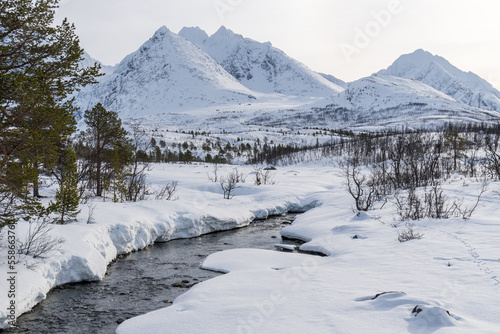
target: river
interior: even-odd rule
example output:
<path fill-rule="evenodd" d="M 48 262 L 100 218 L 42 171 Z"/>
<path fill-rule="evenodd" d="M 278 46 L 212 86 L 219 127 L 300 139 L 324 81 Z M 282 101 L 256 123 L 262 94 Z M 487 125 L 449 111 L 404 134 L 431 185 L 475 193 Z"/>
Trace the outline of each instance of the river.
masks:
<path fill-rule="evenodd" d="M 109 266 L 105 278 L 99 282 L 86 282 L 69 284 L 53 289 L 45 300 L 40 303 L 30 312 L 20 316 L 17 323 L 18 327 L 5 330 L 6 333 L 48 333 L 52 334 L 65 333 L 103 333 L 110 334 L 114 332 L 119 323 L 129 318 L 169 306 L 175 298 L 185 292 L 194 284 L 214 277 L 221 274 L 200 269 L 200 265 L 207 256 L 218 251 L 237 248 L 249 248 L 274 249 L 274 244 L 281 243 L 279 231 L 294 220 L 295 213 L 253 222 L 249 227 L 234 230 L 214 233 L 190 239 L 173 240 L 166 243 L 156 244 L 147 249 L 122 256 Z"/>

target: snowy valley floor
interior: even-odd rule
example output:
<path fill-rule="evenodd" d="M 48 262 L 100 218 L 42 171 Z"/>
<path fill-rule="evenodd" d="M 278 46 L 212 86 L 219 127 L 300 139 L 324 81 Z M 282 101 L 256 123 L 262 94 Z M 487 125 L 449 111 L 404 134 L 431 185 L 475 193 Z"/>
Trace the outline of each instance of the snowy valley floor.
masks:
<path fill-rule="evenodd" d="M 118 327 L 117 334 L 140 333 L 498 333 L 500 329 L 500 223 L 500 183 L 492 182 L 471 219 L 452 218 L 444 220 L 425 219 L 415 222 L 415 230 L 423 234 L 422 239 L 401 243 L 396 239 L 405 226 L 398 219 L 392 202 L 376 204 L 377 209 L 357 215 L 352 209 L 353 201 L 343 187 L 342 171 L 330 166 L 296 166 L 279 168 L 275 178 L 278 184 L 266 186 L 253 186 L 252 166 L 237 167 L 248 176 L 231 200 L 224 200 L 219 185 L 208 180 L 213 167 L 201 165 L 155 165 L 148 178 L 154 191 L 173 179 L 179 181 L 178 199 L 174 201 L 156 200 L 121 204 L 96 202 L 92 223 L 87 225 L 88 207 L 84 205 L 78 222 L 54 228 L 51 232 L 67 239 L 61 250 L 45 260 L 26 259 L 18 265 L 18 311 L 25 312 L 42 299 L 53 286 L 80 280 L 98 280 L 104 276 L 107 266 L 118 254 L 140 249 L 154 242 L 194 236 L 204 233 L 248 225 L 254 218 L 291 211 L 311 209 L 299 216 L 293 224 L 282 231 L 283 236 L 305 240 L 301 250 L 320 252 L 329 256 L 323 257 L 304 254 L 245 249 L 231 250 L 210 255 L 203 264 L 204 268 L 228 273 L 199 284 L 175 300 L 172 306 L 126 321 Z M 464 203 L 472 205 L 482 186 L 479 182 L 457 178 L 442 185 L 449 198 L 464 198 Z M 7 295 L 0 296 L 2 318 L 6 321 Z M 19 223 L 16 233 L 20 236 L 26 233 L 26 227 Z M 1 279 L 0 290 L 7 291 L 7 280 Z M 5 257 L 2 253 L 2 272 L 6 272 Z M 228 172 L 234 166 L 223 166 Z"/>

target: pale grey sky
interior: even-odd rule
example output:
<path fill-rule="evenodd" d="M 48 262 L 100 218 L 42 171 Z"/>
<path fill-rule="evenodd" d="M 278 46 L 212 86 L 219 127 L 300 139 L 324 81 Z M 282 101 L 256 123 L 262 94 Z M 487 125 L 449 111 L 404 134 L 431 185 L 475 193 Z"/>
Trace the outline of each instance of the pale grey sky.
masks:
<path fill-rule="evenodd" d="M 184 26 L 198 26 L 211 35 L 222 25 L 238 33 L 261 42 L 270 41 L 276 47 L 315 70 L 333 75 L 346 81 L 352 81 L 371 74 L 389 65 L 402 54 L 409 53 L 420 48 L 443 57 L 462 70 L 476 73 L 500 89 L 500 0 L 393 0 L 140 0 L 61 0 L 57 18 L 66 17 L 75 24 L 83 48 L 93 57 L 108 65 L 113 65 L 138 48 L 159 28 L 164 25 L 176 33 Z"/>

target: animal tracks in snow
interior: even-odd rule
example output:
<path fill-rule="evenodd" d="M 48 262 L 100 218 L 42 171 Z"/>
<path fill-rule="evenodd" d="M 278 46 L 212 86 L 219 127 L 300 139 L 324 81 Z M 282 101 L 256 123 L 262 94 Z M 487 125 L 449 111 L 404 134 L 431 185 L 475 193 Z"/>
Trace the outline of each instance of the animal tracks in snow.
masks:
<path fill-rule="evenodd" d="M 487 266 L 487 262 L 500 262 L 500 259 L 495 260 L 493 259 L 482 259 L 476 248 L 468 242 L 462 238 L 455 234 L 445 231 L 440 231 L 445 233 L 454 239 L 462 243 L 469 253 L 473 259 L 473 261 L 479 268 L 482 271 L 494 281 L 496 285 L 500 285 L 500 280 L 493 270 L 492 270 Z"/>

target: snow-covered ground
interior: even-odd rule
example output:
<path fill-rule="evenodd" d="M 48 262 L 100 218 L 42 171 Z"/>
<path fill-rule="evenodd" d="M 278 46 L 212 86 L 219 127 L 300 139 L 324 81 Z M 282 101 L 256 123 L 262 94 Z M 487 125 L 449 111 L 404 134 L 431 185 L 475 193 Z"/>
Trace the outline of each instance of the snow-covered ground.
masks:
<path fill-rule="evenodd" d="M 255 219 L 286 212 L 306 210 L 319 205 L 316 194 L 326 190 L 324 186 L 327 182 L 315 182 L 311 173 L 307 173 L 308 177 L 302 177 L 301 173 L 284 168 L 275 179 L 279 184 L 268 186 L 254 186 L 253 166 L 238 167 L 239 171 L 248 177 L 234 193 L 234 199 L 224 201 L 220 184 L 209 181 L 208 174 L 212 175 L 214 168 L 210 165 L 172 165 L 162 164 L 154 165 L 148 176 L 151 194 L 147 200 L 135 203 L 115 203 L 90 200 L 88 204 L 81 205 L 81 211 L 76 222 L 65 225 L 54 225 L 49 234 L 55 238 L 60 237 L 66 239 L 60 250 L 52 253 L 45 259 L 35 259 L 26 256 L 16 265 L 17 279 L 15 290 L 17 315 L 26 312 L 43 299 L 53 287 L 71 282 L 100 280 L 105 276 L 107 266 L 117 255 L 141 249 L 155 242 L 198 236 L 202 234 L 245 226 Z M 176 201 L 156 200 L 154 193 L 170 181 L 179 181 Z M 7 263 L 8 249 L 2 248 L 0 255 L 0 269 L 4 277 L 0 281 L 0 291 L 9 291 L 10 286 Z M 6 292 L 0 296 L 0 327 L 5 327 L 8 319 L 6 311 L 11 299 Z M 15 231 L 17 238 L 24 240 L 28 232 L 28 223 L 19 222 Z M 55 193 L 55 185 L 40 190 L 47 203 Z M 224 176 L 236 166 L 219 166 L 219 177 Z M 7 228 L 3 228 L 3 239 L 7 241 Z"/>
<path fill-rule="evenodd" d="M 227 274 L 197 285 L 176 300 L 172 306 L 129 320 L 118 327 L 117 334 L 141 333 L 498 333 L 500 328 L 499 310 L 500 250 L 498 239 L 500 235 L 498 183 L 491 184 L 482 201 L 471 219 L 423 220 L 415 222 L 415 230 L 423 235 L 422 239 L 401 243 L 397 240 L 398 232 L 406 228 L 398 221 L 392 203 L 387 203 L 384 208 L 357 215 L 352 211 L 352 198 L 341 188 L 342 179 L 338 170 L 330 168 L 294 168 L 299 171 L 297 179 L 308 179 L 323 183 L 328 190 L 316 194 L 322 205 L 298 217 L 293 225 L 284 229 L 282 235 L 309 241 L 301 246 L 301 250 L 323 252 L 327 257 L 259 250 L 241 249 L 211 254 L 203 264 L 204 268 L 223 272 Z M 464 198 L 465 203 L 472 203 L 480 190 L 479 183 L 466 183 L 459 178 L 450 182 L 444 187 L 450 198 Z"/>
<path fill-rule="evenodd" d="M 353 201 L 343 187 L 342 172 L 329 164 L 283 167 L 276 171 L 276 185 L 254 186 L 251 166 L 237 167 L 248 177 L 231 200 L 224 200 L 219 185 L 209 181 L 207 175 L 212 173 L 211 165 L 173 165 L 161 164 L 154 166 L 149 176 L 152 192 L 174 179 L 180 182 L 176 201 L 155 200 L 153 194 L 148 201 L 132 203 L 95 202 L 94 219 L 87 225 L 88 207 L 83 205 L 78 222 L 54 228 L 51 232 L 66 239 L 60 251 L 45 260 L 26 259 L 18 265 L 17 306 L 19 311 L 25 312 L 42 299 L 52 287 L 73 281 L 101 279 L 105 273 L 107 264 L 119 254 L 143 248 L 156 241 L 193 236 L 217 230 L 243 226 L 250 223 L 252 219 L 291 210 L 310 209 L 307 213 L 300 215 L 293 224 L 282 231 L 282 235 L 307 241 L 300 249 L 324 253 L 326 258 L 305 254 L 245 249 L 231 250 L 210 255 L 203 264 L 204 268 L 228 273 L 197 285 L 187 293 L 176 299 L 172 306 L 127 321 L 118 327 L 117 333 L 381 333 L 498 333 L 500 326 L 498 301 L 500 297 L 500 230 L 499 183 L 491 183 L 472 218 L 468 220 L 457 218 L 442 220 L 425 219 L 415 223 L 415 230 L 423 235 L 422 239 L 401 243 L 397 241 L 398 233 L 406 227 L 398 220 L 392 202 L 376 204 L 377 209 L 357 215 L 352 209 Z M 464 203 L 473 205 L 481 183 L 457 178 L 442 186 L 449 197 L 464 198 Z M 8 300 L 3 294 L 0 298 L 3 321 Z M 21 237 L 27 228 L 19 223 L 16 233 Z M 223 175 L 235 166 L 222 166 L 219 175 Z M 2 278 L 0 288 L 6 292 L 8 282 Z M 0 260 L 3 273 L 6 260 L 4 251 Z M 54 188 L 44 189 L 44 195 L 52 195 Z"/>

